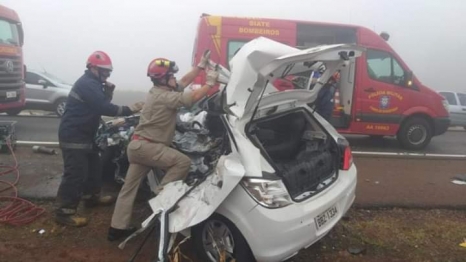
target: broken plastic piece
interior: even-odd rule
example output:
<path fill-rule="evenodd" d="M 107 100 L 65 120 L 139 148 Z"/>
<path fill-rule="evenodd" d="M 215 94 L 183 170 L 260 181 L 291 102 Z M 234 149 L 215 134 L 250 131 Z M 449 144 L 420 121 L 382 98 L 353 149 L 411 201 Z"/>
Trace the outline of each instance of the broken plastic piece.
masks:
<path fill-rule="evenodd" d="M 458 245 L 464 248 L 466 248 L 466 238 L 465 240 L 464 238 L 463 243 L 461 243 Z"/>
<path fill-rule="evenodd" d="M 466 185 L 466 181 L 457 180 L 453 180 L 452 182 L 453 184 L 462 185 Z"/>
<path fill-rule="evenodd" d="M 353 255 L 355 255 L 364 254 L 366 250 L 367 249 L 360 247 L 362 248 L 358 247 L 350 247 L 349 249 L 348 247 L 348 252 Z"/>
<path fill-rule="evenodd" d="M 33 146 L 33 148 L 32 148 L 35 153 L 41 153 L 53 155 L 57 154 L 55 150 L 53 149 L 48 148 L 43 146 Z"/>
<path fill-rule="evenodd" d="M 463 181 L 466 182 L 466 174 L 459 174 L 455 176 L 454 179 L 457 180 Z"/>

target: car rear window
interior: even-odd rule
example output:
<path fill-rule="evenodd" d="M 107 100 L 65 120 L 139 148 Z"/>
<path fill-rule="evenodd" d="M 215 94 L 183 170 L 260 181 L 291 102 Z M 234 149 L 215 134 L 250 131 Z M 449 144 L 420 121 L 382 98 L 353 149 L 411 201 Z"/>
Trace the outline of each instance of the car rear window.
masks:
<path fill-rule="evenodd" d="M 454 93 L 448 92 L 440 92 L 441 95 L 445 97 L 445 100 L 446 98 L 448 102 L 449 104 L 450 105 L 457 105 L 456 97 L 455 97 Z"/>
<path fill-rule="evenodd" d="M 460 93 L 456 94 L 458 95 L 459 101 L 461 105 L 462 106 L 466 106 L 466 94 Z"/>

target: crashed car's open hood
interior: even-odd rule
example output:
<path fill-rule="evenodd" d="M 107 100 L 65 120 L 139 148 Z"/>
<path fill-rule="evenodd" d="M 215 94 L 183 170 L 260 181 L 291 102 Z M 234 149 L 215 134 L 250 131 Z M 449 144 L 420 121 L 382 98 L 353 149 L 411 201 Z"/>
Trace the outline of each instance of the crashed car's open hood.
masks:
<path fill-rule="evenodd" d="M 332 75 L 336 71 L 344 64 L 346 59 L 360 56 L 365 48 L 354 45 L 343 44 L 323 46 L 316 47 L 304 50 L 297 49 L 266 38 L 260 37 L 245 44 L 233 58 L 230 63 L 231 74 L 226 89 L 226 100 L 230 113 L 240 118 L 246 115 L 250 115 L 257 105 L 269 82 L 286 74 L 310 71 L 313 61 L 325 62 L 329 65 L 321 76 L 319 85 L 312 89 L 311 93 L 317 93 Z M 293 65 L 290 72 L 286 72 L 288 65 Z M 310 103 L 317 96 L 309 95 Z M 296 92 L 297 97 L 303 94 L 301 92 Z"/>

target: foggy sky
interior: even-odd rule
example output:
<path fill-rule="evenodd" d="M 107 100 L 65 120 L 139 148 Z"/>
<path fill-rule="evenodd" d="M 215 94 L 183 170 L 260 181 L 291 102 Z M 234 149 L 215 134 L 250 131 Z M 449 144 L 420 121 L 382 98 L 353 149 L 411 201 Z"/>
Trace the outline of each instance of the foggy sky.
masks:
<path fill-rule="evenodd" d="M 101 50 L 107 52 L 113 60 L 114 68 L 110 81 L 115 83 L 119 89 L 148 90 L 151 84 L 146 75 L 147 64 L 155 57 L 166 57 L 179 63 L 181 74 L 189 70 L 198 20 L 202 13 L 217 15 L 291 19 L 355 24 L 367 27 L 378 33 L 386 30 L 391 36 L 389 43 L 425 85 L 437 90 L 447 90 L 466 91 L 464 82 L 466 54 L 463 48 L 466 48 L 466 1 L 462 0 L 306 0 L 196 0 L 138 0 L 128 1 L 106 0 L 2 0 L 1 4 L 16 10 L 22 20 L 25 32 L 25 43 L 24 47 L 25 61 L 28 68 L 44 69 L 73 84 L 84 71 L 86 58 L 95 50 Z"/>

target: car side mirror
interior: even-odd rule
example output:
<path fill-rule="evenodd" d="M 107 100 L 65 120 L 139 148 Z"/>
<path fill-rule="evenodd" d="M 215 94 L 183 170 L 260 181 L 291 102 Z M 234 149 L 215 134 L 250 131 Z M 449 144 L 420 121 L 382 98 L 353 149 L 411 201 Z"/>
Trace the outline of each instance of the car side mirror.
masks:
<path fill-rule="evenodd" d="M 47 82 L 45 80 L 41 79 L 37 81 L 39 82 L 38 83 L 44 87 L 42 88 L 47 88 Z"/>
<path fill-rule="evenodd" d="M 405 86 L 409 88 L 413 86 L 414 85 L 413 80 L 413 72 L 411 71 L 409 71 L 405 73 Z"/>

